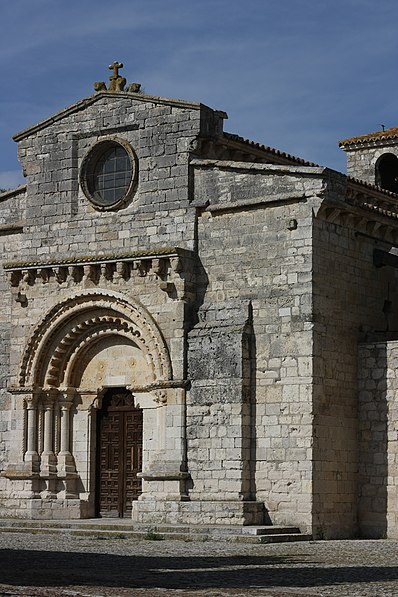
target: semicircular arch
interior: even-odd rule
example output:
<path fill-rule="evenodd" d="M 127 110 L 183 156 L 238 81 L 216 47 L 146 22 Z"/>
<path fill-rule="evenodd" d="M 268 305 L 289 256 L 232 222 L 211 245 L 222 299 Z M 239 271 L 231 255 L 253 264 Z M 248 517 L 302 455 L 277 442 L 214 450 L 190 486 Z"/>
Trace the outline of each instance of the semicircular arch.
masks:
<path fill-rule="evenodd" d="M 137 345 L 144 354 L 152 373 L 153 381 L 172 379 L 172 370 L 169 352 L 163 336 L 154 319 L 142 304 L 115 292 L 99 290 L 93 290 L 84 292 L 77 292 L 64 301 L 54 306 L 43 318 L 33 332 L 24 352 L 19 377 L 19 386 L 58 387 L 66 381 L 70 382 L 73 377 L 73 364 L 91 343 L 96 342 L 101 335 L 118 335 L 129 338 L 131 343 Z"/>

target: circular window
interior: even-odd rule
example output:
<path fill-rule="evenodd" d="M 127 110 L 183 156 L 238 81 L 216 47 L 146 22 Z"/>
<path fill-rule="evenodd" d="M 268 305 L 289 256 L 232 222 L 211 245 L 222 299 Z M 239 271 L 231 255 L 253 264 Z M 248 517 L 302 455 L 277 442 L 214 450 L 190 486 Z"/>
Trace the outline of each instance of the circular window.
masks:
<path fill-rule="evenodd" d="M 136 186 L 137 174 L 137 159 L 133 151 L 127 143 L 113 140 L 106 140 L 96 144 L 83 161 L 81 172 L 81 186 L 87 198 L 99 209 L 105 210 L 110 209 L 116 209 L 123 206 L 130 198 Z"/>

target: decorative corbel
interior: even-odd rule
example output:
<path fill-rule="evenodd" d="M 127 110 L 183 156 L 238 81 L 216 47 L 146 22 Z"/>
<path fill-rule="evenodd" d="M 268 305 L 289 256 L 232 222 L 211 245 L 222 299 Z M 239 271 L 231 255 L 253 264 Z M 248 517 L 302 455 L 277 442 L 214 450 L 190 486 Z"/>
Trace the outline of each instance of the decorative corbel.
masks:
<path fill-rule="evenodd" d="M 146 260 L 142 260 L 142 259 L 137 262 L 137 270 L 138 274 L 140 277 L 144 277 L 147 275 L 148 271 L 148 263 Z"/>
<path fill-rule="evenodd" d="M 39 271 L 39 276 L 41 277 L 43 284 L 48 283 L 50 276 L 52 272 L 51 268 L 41 268 Z"/>
<path fill-rule="evenodd" d="M 166 275 L 167 271 L 167 263 L 166 259 L 162 258 L 156 258 L 152 260 L 152 268 L 154 272 L 159 278 L 163 278 Z"/>
<path fill-rule="evenodd" d="M 83 267 L 81 266 L 75 265 L 70 268 L 70 276 L 72 280 L 76 283 L 78 283 L 82 280 L 83 274 Z"/>
<path fill-rule="evenodd" d="M 180 256 L 175 256 L 177 257 L 171 257 L 170 259 L 170 263 L 173 271 L 177 273 L 181 273 L 183 270 L 183 264 L 182 260 Z"/>
<path fill-rule="evenodd" d="M 35 282 L 36 276 L 36 270 L 32 269 L 28 269 L 30 270 L 23 270 L 22 273 L 22 281 L 30 286 L 33 286 Z"/>
<path fill-rule="evenodd" d="M 65 282 L 68 276 L 69 272 L 69 268 L 67 267 L 57 267 L 55 273 L 55 277 L 58 283 L 61 284 Z"/>
<path fill-rule="evenodd" d="M 126 280 L 129 278 L 130 274 L 130 264 L 127 262 L 123 261 L 120 261 L 116 262 L 116 267 L 114 277 L 116 279 L 122 279 Z"/>
<path fill-rule="evenodd" d="M 10 283 L 12 287 L 18 287 L 20 283 L 22 278 L 22 274 L 21 271 L 9 271 L 8 274 Z"/>
<path fill-rule="evenodd" d="M 96 284 L 98 280 L 98 268 L 95 267 L 97 266 L 89 265 L 84 265 L 83 268 L 83 279 L 82 277 L 83 284 Z"/>

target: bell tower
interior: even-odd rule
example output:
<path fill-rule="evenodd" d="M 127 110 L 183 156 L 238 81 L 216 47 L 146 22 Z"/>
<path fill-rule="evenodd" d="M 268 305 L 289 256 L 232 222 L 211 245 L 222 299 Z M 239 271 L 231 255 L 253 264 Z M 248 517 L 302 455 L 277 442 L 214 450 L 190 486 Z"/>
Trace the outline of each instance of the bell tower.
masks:
<path fill-rule="evenodd" d="M 398 194 L 398 127 L 396 127 L 360 136 L 346 139 L 339 142 L 339 146 L 347 153 L 347 174 L 352 177 L 377 186 L 385 190 Z"/>

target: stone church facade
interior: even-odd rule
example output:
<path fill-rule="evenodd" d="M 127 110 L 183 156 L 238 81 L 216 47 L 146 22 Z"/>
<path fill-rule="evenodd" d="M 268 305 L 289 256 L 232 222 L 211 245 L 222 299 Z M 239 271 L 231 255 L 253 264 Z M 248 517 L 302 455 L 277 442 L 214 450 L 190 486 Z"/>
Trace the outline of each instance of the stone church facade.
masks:
<path fill-rule="evenodd" d="M 322 537 L 398 537 L 398 320 L 397 316 L 398 210 L 398 128 L 341 141 L 348 156 L 348 176 L 222 131 L 226 114 L 198 103 L 145 95 L 136 83 L 127 87 L 116 63 L 109 87 L 97 82 L 95 94 L 14 136 L 27 185 L 1 194 L 0 423 L 1 449 L 0 516 L 45 519 L 127 516 L 142 524 L 291 524 Z"/>

